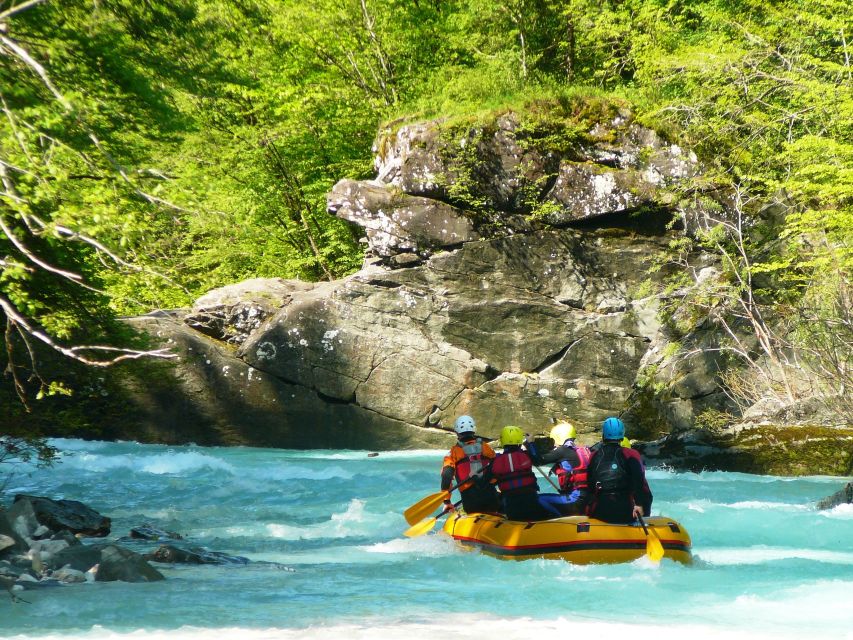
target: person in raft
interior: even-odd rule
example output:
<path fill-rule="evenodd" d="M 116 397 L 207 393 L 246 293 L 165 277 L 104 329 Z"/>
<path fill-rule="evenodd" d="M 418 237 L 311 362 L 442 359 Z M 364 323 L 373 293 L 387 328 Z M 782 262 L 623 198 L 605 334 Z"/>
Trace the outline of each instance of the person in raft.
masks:
<path fill-rule="evenodd" d="M 568 422 L 562 420 L 551 429 L 550 436 L 556 446 L 549 452 L 539 456 L 532 441 L 524 443 L 535 465 L 551 465 L 551 472 L 556 474 L 560 490 L 559 494 L 540 494 L 540 501 L 552 508 L 554 517 L 585 514 L 588 495 L 587 470 L 591 454 L 589 447 L 575 445 L 577 434 L 576 428 Z"/>
<path fill-rule="evenodd" d="M 643 468 L 644 491 L 649 495 L 648 509 L 644 507 L 647 515 L 651 515 L 651 506 L 653 498 L 648 483 L 648 481 L 645 475 L 645 466 L 641 459 L 641 464 Z M 631 441 L 625 436 L 620 443 L 623 448 L 632 449 Z"/>
<path fill-rule="evenodd" d="M 458 485 L 464 510 L 468 513 L 486 512 L 491 513 L 498 513 L 500 509 L 500 500 L 494 484 L 485 478 L 483 473 L 495 458 L 495 452 L 483 438 L 476 436 L 476 423 L 470 416 L 464 415 L 456 419 L 454 427 L 458 440 L 444 459 L 441 475 L 441 491 L 448 491 L 454 482 Z M 452 509 L 452 503 L 449 499 L 445 501 L 445 509 Z"/>
<path fill-rule="evenodd" d="M 533 470 L 533 462 L 529 453 L 521 447 L 526 437 L 521 428 L 514 426 L 506 426 L 501 430 L 500 439 L 503 450 L 497 455 L 486 475 L 496 480 L 501 496 L 505 515 L 509 520 L 528 521 L 544 520 L 554 517 L 553 509 L 549 509 L 540 502 L 539 489 Z"/>
<path fill-rule="evenodd" d="M 638 516 L 649 515 L 653 497 L 646 481 L 644 465 L 639 453 L 633 449 L 623 447 L 621 442 L 625 435 L 625 428 L 621 418 L 609 417 L 602 423 L 602 445 L 592 455 L 589 462 L 587 477 L 590 494 L 588 513 L 590 517 L 613 523 L 629 524 L 634 522 Z"/>

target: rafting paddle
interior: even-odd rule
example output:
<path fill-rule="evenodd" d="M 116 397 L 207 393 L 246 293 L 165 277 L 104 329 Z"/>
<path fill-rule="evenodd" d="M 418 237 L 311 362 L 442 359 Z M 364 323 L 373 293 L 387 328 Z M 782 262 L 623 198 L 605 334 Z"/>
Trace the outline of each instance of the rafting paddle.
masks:
<path fill-rule="evenodd" d="M 407 522 L 411 525 L 415 525 L 435 511 L 435 510 L 441 503 L 450 498 L 450 491 L 440 491 L 424 498 L 408 508 L 404 512 L 404 516 Z"/>
<path fill-rule="evenodd" d="M 646 550 L 646 554 L 653 562 L 658 563 L 664 557 L 664 549 L 659 537 L 654 529 L 650 533 L 642 516 L 640 515 L 636 515 L 647 537 Z"/>
<path fill-rule="evenodd" d="M 559 493 L 561 492 L 560 488 L 550 477 L 550 475 L 546 474 L 539 466 L 533 465 L 535 469 L 539 472 L 541 476 L 549 482 L 557 491 Z"/>
<path fill-rule="evenodd" d="M 415 525 L 428 516 L 439 506 L 446 500 L 450 499 L 452 491 L 465 484 L 486 471 L 491 466 L 491 462 L 489 465 L 448 489 L 429 495 L 411 506 L 404 511 L 404 516 L 408 524 Z"/>
<path fill-rule="evenodd" d="M 551 479 L 550 474 L 546 474 L 539 466 L 534 463 L 533 466 L 543 478 L 547 480 L 558 493 L 562 493 L 560 487 Z M 535 445 L 527 440 L 529 434 L 525 434 L 525 438 L 524 443 L 527 448 L 527 452 L 530 457 L 531 463 L 536 455 L 535 450 Z"/>
<path fill-rule="evenodd" d="M 425 534 L 432 530 L 437 522 L 437 520 L 455 509 L 462 502 L 460 501 L 451 506 L 449 505 L 437 516 L 425 519 L 409 528 L 403 533 L 407 537 L 417 537 Z"/>

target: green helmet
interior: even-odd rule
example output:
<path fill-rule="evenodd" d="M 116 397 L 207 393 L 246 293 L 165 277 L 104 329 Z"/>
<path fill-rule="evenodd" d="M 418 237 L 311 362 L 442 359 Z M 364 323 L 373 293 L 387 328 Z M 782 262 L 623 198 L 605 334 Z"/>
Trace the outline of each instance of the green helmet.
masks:
<path fill-rule="evenodd" d="M 510 426 L 512 425 L 503 427 L 500 436 L 500 441 L 502 446 L 513 445 L 519 445 L 523 443 L 525 435 L 522 429 L 516 426 Z"/>

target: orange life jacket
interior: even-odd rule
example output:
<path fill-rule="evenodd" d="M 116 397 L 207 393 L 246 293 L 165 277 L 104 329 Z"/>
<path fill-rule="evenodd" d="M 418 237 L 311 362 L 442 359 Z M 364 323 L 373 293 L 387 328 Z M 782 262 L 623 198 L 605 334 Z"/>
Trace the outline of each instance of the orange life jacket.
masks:
<path fill-rule="evenodd" d="M 453 446 L 445 459 L 444 466 L 453 466 L 456 480 L 460 491 L 465 491 L 473 486 L 473 481 L 465 482 L 472 476 L 479 473 L 495 456 L 494 450 L 481 438 L 477 437 L 472 440 L 464 441 L 459 441 Z"/>

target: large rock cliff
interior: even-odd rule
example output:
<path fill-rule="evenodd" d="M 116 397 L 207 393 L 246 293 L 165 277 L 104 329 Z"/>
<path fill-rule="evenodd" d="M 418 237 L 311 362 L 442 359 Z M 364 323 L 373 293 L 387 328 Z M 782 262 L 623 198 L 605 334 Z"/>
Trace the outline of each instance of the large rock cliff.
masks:
<path fill-rule="evenodd" d="M 660 260 L 670 242 L 702 222 L 703 206 L 686 205 L 674 193 L 701 173 L 696 157 L 634 122 L 627 110 L 604 107 L 582 117 L 532 118 L 528 114 L 503 113 L 477 123 L 423 122 L 382 132 L 376 143 L 376 179 L 365 181 L 341 180 L 328 196 L 329 211 L 364 228 L 369 246 L 364 269 L 342 280 L 314 284 L 279 280 L 252 281 L 210 292 L 191 310 L 136 318 L 133 323 L 178 348 L 178 383 L 156 387 L 135 385 L 140 422 L 161 433 L 170 430 L 176 441 L 187 416 L 198 426 L 186 440 L 292 447 L 403 448 L 449 444 L 452 419 L 462 413 L 474 415 L 483 434 L 495 437 L 504 424 L 514 423 L 533 433 L 547 433 L 553 419 L 566 416 L 577 424 L 584 440 L 593 441 L 603 417 L 624 413 L 630 436 L 648 440 L 693 429 L 697 416 L 709 411 L 736 411 L 718 383 L 719 337 L 702 321 L 679 341 L 692 347 L 673 360 L 669 333 L 659 320 L 660 285 L 678 268 Z M 669 458 L 686 458 L 685 466 L 703 467 L 686 443 Z M 694 257 L 707 278 L 716 273 L 712 257 Z M 648 449 L 663 460 L 673 444 Z M 726 450 L 703 441 L 706 454 Z M 726 467 L 721 455 L 711 466 Z"/>

